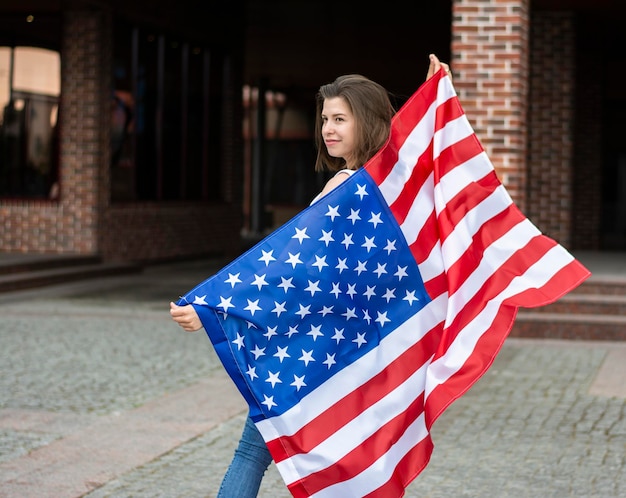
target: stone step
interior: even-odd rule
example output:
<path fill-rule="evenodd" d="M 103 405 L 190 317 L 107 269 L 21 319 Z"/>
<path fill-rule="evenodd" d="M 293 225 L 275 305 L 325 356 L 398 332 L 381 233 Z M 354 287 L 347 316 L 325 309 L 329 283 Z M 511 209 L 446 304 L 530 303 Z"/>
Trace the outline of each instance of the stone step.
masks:
<path fill-rule="evenodd" d="M 127 274 L 138 273 L 142 271 L 141 266 L 131 263 L 97 263 L 95 264 L 86 264 L 30 270 L 0 274 L 0 293 L 29 289 L 51 285 L 78 281 L 87 279 L 122 275 Z"/>
<path fill-rule="evenodd" d="M 591 314 L 626 316 L 626 294 L 622 295 L 605 294 L 593 294 L 571 293 L 564 296 L 554 303 L 544 306 L 532 309 L 532 311 L 539 313 Z"/>
<path fill-rule="evenodd" d="M 559 313 L 539 312 L 524 309 L 520 309 L 510 334 L 511 337 L 540 338 L 583 340 L 626 341 L 626 316 L 595 314 Z"/>
<path fill-rule="evenodd" d="M 570 292 L 568 295 L 590 294 L 607 295 L 619 295 L 626 296 L 626 276 L 622 275 L 611 276 L 606 275 L 599 277 L 592 276 Z"/>
<path fill-rule="evenodd" d="M 0 276 L 4 275 L 46 270 L 52 269 L 78 266 L 93 265 L 101 263 L 101 257 L 97 255 L 51 255 L 29 254 L 3 254 L 0 258 Z"/>

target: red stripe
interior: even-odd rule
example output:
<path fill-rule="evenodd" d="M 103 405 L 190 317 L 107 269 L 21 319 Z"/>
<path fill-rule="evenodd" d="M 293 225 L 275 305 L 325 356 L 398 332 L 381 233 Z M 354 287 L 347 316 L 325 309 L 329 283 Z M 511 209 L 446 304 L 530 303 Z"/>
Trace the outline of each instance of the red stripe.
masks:
<path fill-rule="evenodd" d="M 421 121 L 431 104 L 435 102 L 438 89 L 438 83 L 441 75 L 437 74 L 431 78 L 430 83 L 422 86 L 405 104 L 396 114 L 392 121 L 392 133 L 386 147 L 384 147 L 364 166 L 372 177 L 377 185 L 381 184 L 392 170 L 397 161 L 397 155 L 398 151 L 408 136 L 415 128 L 417 123 Z M 394 156 L 395 155 L 396 160 L 388 160 Z"/>
<path fill-rule="evenodd" d="M 465 114 L 460 104 L 458 97 L 454 96 L 438 105 L 436 111 L 434 132 L 438 132 L 446 126 L 450 122 L 457 119 Z"/>
<path fill-rule="evenodd" d="M 400 496 L 404 495 L 405 489 L 416 476 L 425 468 L 429 461 L 433 450 L 433 445 L 431 436 L 429 435 L 421 441 L 408 452 L 401 461 L 397 464 L 391 477 L 385 484 L 369 494 L 365 495 L 366 498 L 386 498 Z"/>
<path fill-rule="evenodd" d="M 457 261 L 451 264 L 447 272 L 448 277 L 447 284 L 447 289 L 451 295 L 459 289 L 459 288 L 479 265 L 483 259 L 485 251 L 494 243 L 522 221 L 519 216 L 519 211 L 511 206 L 484 223 L 480 229 L 472 238 L 471 249 L 462 254 Z"/>
<path fill-rule="evenodd" d="M 423 413 L 424 405 L 424 396 L 423 391 L 404 411 L 382 426 L 371 436 L 365 440 L 353 450 L 340 459 L 329 468 L 312 474 L 294 484 L 305 489 L 311 495 L 338 482 L 351 479 L 367 469 L 389 450 L 390 442 L 398 438 L 407 428 L 412 423 Z"/>
<path fill-rule="evenodd" d="M 342 427 L 358 416 L 363 411 L 378 401 L 403 382 L 426 362 L 432 353 L 432 349 L 428 349 L 425 345 L 431 345 L 437 341 L 439 337 L 433 337 L 434 332 L 429 332 L 420 341 L 409 348 L 396 358 L 384 369 L 364 384 L 334 404 L 291 436 L 283 436 L 266 443 L 274 459 L 278 463 L 292 456 L 304 453 L 308 453 Z"/>
<path fill-rule="evenodd" d="M 442 150 L 437 158 L 433 162 L 432 167 L 435 172 L 436 183 L 438 183 L 440 178 L 447 174 L 457 167 L 474 158 L 485 151 L 476 139 L 475 135 L 471 135 L 462 139 L 450 146 Z"/>
<path fill-rule="evenodd" d="M 472 183 L 447 202 L 445 207 L 439 215 L 438 221 L 439 233 L 439 237 L 443 243 L 459 224 L 466 223 L 463 219 L 471 210 L 475 208 L 495 191 L 500 185 L 495 174 L 489 174 L 478 181 Z M 520 216 L 519 219 L 524 218 Z"/>
<path fill-rule="evenodd" d="M 516 309 L 508 306 L 502 306 L 488 330 L 478 341 L 474 350 L 461 369 L 444 383 L 436 387 L 429 395 L 426 401 L 426 424 L 429 431 L 433 424 L 448 406 L 471 388 L 474 384 L 486 371 L 492 363 L 496 355 L 500 349 L 512 326 L 516 313 Z"/>
<path fill-rule="evenodd" d="M 510 305 L 521 306 L 531 308 L 546 305 L 558 299 L 589 277 L 590 273 L 587 269 L 576 260 L 573 260 L 554 275 L 545 285 L 540 288 L 529 288 L 504 302 Z"/>
<path fill-rule="evenodd" d="M 353 478 L 373 464 L 389 450 L 390 442 L 400 437 L 409 425 L 419 418 L 423 411 L 424 401 L 423 390 L 403 412 L 397 415 L 381 427 L 373 434 L 331 466 L 303 478 L 289 486 L 290 490 L 297 488 L 301 491 L 305 489 L 311 495 L 337 482 Z M 390 369 L 400 369 L 406 372 L 403 381 L 424 365 L 430 358 L 431 352 L 435 350 L 440 340 L 441 323 L 405 352 L 401 356 L 402 362 L 390 365 Z M 385 392 L 390 391 L 398 385 L 393 380 Z M 366 389 L 373 388 L 369 385 Z M 387 378 L 390 372 L 386 372 Z"/>
<path fill-rule="evenodd" d="M 432 149 L 433 145 L 431 141 L 428 147 L 418 160 L 417 164 L 413 167 L 410 177 L 406 182 L 401 193 L 395 201 L 389 207 L 399 225 L 403 223 L 415 200 L 418 193 L 423 187 L 425 182 L 430 175 L 432 171 L 431 167 L 432 163 Z"/>

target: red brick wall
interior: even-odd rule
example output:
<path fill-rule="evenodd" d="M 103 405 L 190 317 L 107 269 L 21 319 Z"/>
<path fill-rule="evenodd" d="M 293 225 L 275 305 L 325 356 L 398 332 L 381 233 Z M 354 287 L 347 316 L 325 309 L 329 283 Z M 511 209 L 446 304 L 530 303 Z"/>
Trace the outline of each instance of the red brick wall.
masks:
<path fill-rule="evenodd" d="M 61 149 L 59 174 L 61 191 L 60 201 L 0 201 L 0 218 L 2 222 L 0 233 L 0 251 L 67 254 L 100 255 L 106 260 L 156 261 L 214 253 L 236 254 L 240 249 L 242 178 L 242 154 L 240 93 L 236 90 L 242 87 L 241 67 L 242 53 L 235 52 L 226 69 L 225 87 L 231 90 L 223 99 L 222 141 L 224 150 L 229 151 L 222 159 L 220 179 L 224 202 L 215 204 L 181 203 L 146 203 L 110 205 L 110 150 L 110 120 L 111 14 L 105 10 L 67 10 L 64 14 L 64 34 L 62 50 L 62 90 L 60 110 Z"/>
<path fill-rule="evenodd" d="M 153 202 L 130 204 L 122 206 L 113 206 L 106 210 L 103 224 L 104 239 L 101 252 L 106 260 L 147 262 L 152 261 L 162 261 L 210 254 L 237 255 L 241 249 L 240 243 L 241 211 L 240 207 L 227 204 L 215 205 L 182 203 L 166 204 Z"/>
<path fill-rule="evenodd" d="M 575 28 L 574 17 L 571 12 L 540 12 L 533 13 L 531 35 L 531 58 L 529 112 L 528 190 L 527 215 L 542 231 L 567 247 L 571 247 L 572 212 L 573 208 L 572 185 L 573 137 L 574 130 Z"/>
<path fill-rule="evenodd" d="M 16 252 L 69 253 L 92 254 L 97 253 L 97 237 L 99 172 L 102 164 L 101 118 L 103 114 L 101 95 L 102 69 L 100 46 L 102 37 L 101 16 L 94 12 L 77 12 L 67 11 L 64 17 L 64 34 L 62 52 L 61 74 L 62 90 L 59 119 L 61 133 L 60 178 L 60 201 L 0 201 L 0 214 L 4 228 L 0 234 L 0 247 L 3 251 Z"/>
<path fill-rule="evenodd" d="M 460 99 L 470 121 L 493 163 L 499 177 L 519 207 L 525 209 L 526 174 L 528 66 L 529 0 L 454 0 L 452 7 L 452 67 L 457 74 L 455 85 Z"/>

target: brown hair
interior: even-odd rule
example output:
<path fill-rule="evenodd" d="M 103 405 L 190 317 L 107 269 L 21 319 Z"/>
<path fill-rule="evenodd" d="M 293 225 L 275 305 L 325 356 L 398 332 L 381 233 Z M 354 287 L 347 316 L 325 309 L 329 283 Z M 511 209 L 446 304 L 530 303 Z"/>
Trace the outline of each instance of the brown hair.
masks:
<path fill-rule="evenodd" d="M 321 134 L 322 126 L 322 111 L 324 100 L 337 97 L 343 98 L 348 105 L 356 120 L 356 143 L 355 158 L 360 166 L 366 163 L 385 143 L 389 136 L 391 119 L 395 112 L 386 89 L 377 83 L 363 76 L 356 74 L 339 76 L 334 82 L 321 86 L 316 96 L 316 111 L 315 140 L 317 148 L 316 171 L 330 170 L 337 171 L 346 167 L 345 161 L 341 158 L 329 156 Z"/>

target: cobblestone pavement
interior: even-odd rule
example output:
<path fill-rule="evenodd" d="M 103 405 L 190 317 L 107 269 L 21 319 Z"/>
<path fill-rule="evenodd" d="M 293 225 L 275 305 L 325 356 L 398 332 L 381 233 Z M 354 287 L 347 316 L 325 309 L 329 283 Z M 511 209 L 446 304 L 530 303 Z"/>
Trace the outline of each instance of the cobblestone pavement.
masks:
<path fill-rule="evenodd" d="M 117 277 L 38 290 L 0 295 L 0 497 L 15 498 L 214 497 L 239 437 L 245 414 L 243 402 L 221 367 L 204 332 L 185 334 L 169 319 L 168 303 L 219 268 L 222 262 L 202 261 L 152 267 L 137 276 Z M 407 490 L 407 497 L 626 497 L 626 343 L 612 343 L 509 339 L 491 369 L 473 388 L 446 411 L 433 427 L 434 452 L 430 464 Z M 290 497 L 273 465 L 264 479 L 260 498 Z"/>

